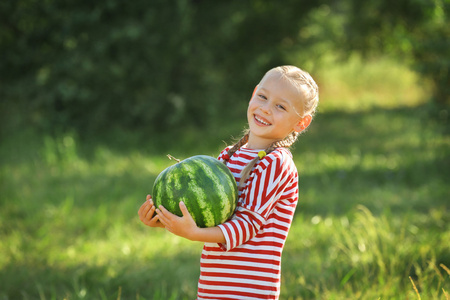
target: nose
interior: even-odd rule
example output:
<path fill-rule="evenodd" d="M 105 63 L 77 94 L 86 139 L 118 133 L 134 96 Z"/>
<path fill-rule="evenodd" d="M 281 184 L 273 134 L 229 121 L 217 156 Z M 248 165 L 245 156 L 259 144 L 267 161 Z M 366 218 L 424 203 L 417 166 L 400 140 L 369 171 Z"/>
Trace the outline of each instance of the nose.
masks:
<path fill-rule="evenodd" d="M 261 104 L 260 109 L 263 113 L 268 114 L 270 114 L 270 108 L 268 103 L 266 102 L 265 102 Z"/>

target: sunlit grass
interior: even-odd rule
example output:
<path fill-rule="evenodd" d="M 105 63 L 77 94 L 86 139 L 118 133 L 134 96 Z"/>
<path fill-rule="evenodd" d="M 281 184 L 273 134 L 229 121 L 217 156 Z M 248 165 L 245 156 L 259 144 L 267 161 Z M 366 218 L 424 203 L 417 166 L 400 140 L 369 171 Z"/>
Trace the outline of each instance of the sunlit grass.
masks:
<path fill-rule="evenodd" d="M 447 219 L 441 215 L 426 225 L 419 222 L 411 222 L 413 215 L 400 217 L 388 213 L 381 216 L 374 216 L 365 206 L 359 206 L 345 216 L 323 216 L 317 215 L 312 217 L 298 216 L 290 233 L 290 237 L 298 237 L 298 241 L 288 243 L 285 250 L 285 299 L 379 299 L 407 299 L 415 296 L 409 279 L 410 275 L 419 287 L 423 298 L 438 299 L 444 295 L 442 289 L 448 289 L 449 278 L 442 260 L 448 261 L 448 245 L 441 243 L 441 238 L 449 238 L 449 227 L 441 227 L 446 234 L 440 236 L 437 231 L 429 230 L 430 223 L 439 224 Z"/>
<path fill-rule="evenodd" d="M 34 152 L 28 158 L 18 157 L 11 153 L 12 161 L 4 160 L 1 167 L 2 191 L 0 222 L 0 260 L 1 278 L 0 299 L 45 299 L 49 297 L 66 297 L 70 299 L 106 299 L 117 298 L 120 292 L 122 298 L 161 299 L 178 299 L 177 295 L 194 294 L 198 274 L 198 255 L 202 245 L 186 241 L 159 231 L 148 231 L 137 219 L 137 209 L 151 190 L 155 177 L 171 162 L 163 155 L 148 156 L 136 151 L 125 154 L 115 152 L 103 146 L 96 147 L 89 157 L 83 156 L 75 135 L 69 133 L 61 137 L 44 136 L 41 141 L 33 140 Z M 185 287 L 174 292 L 171 285 L 160 284 L 161 278 L 169 278 Z M 27 141 L 34 139 L 26 134 L 22 138 Z M 186 274 L 191 279 L 188 284 L 184 283 Z M 167 267 L 164 262 L 173 260 Z M 179 254 L 181 246 L 184 252 Z"/>
<path fill-rule="evenodd" d="M 322 85 L 331 87 L 322 91 L 323 107 L 308 132 L 301 136 L 293 150 L 294 158 L 300 173 L 300 201 L 283 256 L 282 299 L 416 299 L 418 294 L 424 299 L 447 299 L 450 288 L 450 266 L 449 168 L 450 139 L 442 132 L 439 122 L 425 115 L 422 100 L 426 94 L 405 69 L 385 62 L 364 64 L 353 62 L 348 66 L 337 66 L 321 72 Z M 112 145 L 103 140 L 85 141 L 72 132 L 54 136 L 24 130 L 10 135 L 0 146 L 0 299 L 194 299 L 198 277 L 201 243 L 193 243 L 160 230 L 147 228 L 138 221 L 137 212 L 157 175 L 173 162 L 166 158 L 166 154 L 149 150 L 158 140 L 154 137 L 138 143 L 133 137 L 123 142 L 123 146 Z M 170 154 L 183 158 L 200 149 L 206 154 L 214 155 L 224 146 L 220 140 L 215 148 L 183 147 L 177 140 Z M 188 132 L 191 140 L 200 140 L 201 132 Z M 359 99 L 371 99 L 362 104 Z"/>
<path fill-rule="evenodd" d="M 399 64 L 392 59 L 376 57 L 369 60 L 363 60 L 360 56 L 354 55 L 347 61 L 341 61 L 331 55 L 325 58 L 320 69 L 315 75 L 319 84 L 321 101 L 320 110 L 326 112 L 336 110 L 350 112 L 363 111 L 367 111 L 374 107 L 394 108 L 400 106 L 414 106 L 425 103 L 429 97 L 427 83 L 422 81 L 414 71 L 403 65 Z"/>

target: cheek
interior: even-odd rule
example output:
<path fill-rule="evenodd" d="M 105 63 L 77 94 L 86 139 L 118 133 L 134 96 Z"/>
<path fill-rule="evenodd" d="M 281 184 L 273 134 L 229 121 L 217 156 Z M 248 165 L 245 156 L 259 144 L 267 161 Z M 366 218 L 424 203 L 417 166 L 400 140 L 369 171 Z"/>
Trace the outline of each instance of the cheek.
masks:
<path fill-rule="evenodd" d="M 253 109 L 251 104 L 250 103 L 247 109 L 247 117 L 250 118 L 250 116 L 254 115 L 253 114 Z"/>
<path fill-rule="evenodd" d="M 247 111 L 250 112 L 255 110 L 258 107 L 258 103 L 257 105 L 256 101 L 252 100 L 254 101 L 250 101 L 248 107 Z"/>
<path fill-rule="evenodd" d="M 288 128 L 286 127 L 293 128 L 295 122 L 293 118 L 290 117 L 285 114 L 281 113 L 274 113 L 274 118 L 276 118 L 276 120 L 282 124 L 284 124 L 281 126 Z"/>

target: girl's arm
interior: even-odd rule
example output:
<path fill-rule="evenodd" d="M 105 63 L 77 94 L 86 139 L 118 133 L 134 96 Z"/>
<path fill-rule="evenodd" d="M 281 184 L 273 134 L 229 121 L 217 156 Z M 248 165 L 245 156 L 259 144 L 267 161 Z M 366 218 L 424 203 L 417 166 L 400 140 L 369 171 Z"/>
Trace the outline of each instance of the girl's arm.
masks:
<path fill-rule="evenodd" d="M 169 231 L 174 234 L 184 238 L 195 241 L 214 243 L 225 243 L 226 241 L 221 229 L 218 227 L 201 228 L 197 226 L 191 215 L 189 213 L 184 203 L 181 201 L 179 205 L 182 212 L 183 216 L 179 217 L 171 213 L 162 206 L 160 206 L 155 210 L 161 222 L 165 227 Z"/>
<path fill-rule="evenodd" d="M 283 220 L 291 220 L 294 214 L 298 196 L 298 179 L 296 167 L 289 152 L 283 149 L 278 149 L 265 156 L 263 160 L 257 164 L 242 193 L 232 219 L 218 226 L 222 231 L 227 242 L 222 244 L 221 248 L 227 251 L 238 247 L 254 237 L 260 230 L 263 225 L 268 223 L 268 217 L 274 218 L 269 222 L 279 230 L 288 230 L 288 225 L 278 226 L 282 223 L 287 223 Z M 276 213 L 273 209 L 277 207 Z M 278 239 L 275 235 L 273 238 Z"/>

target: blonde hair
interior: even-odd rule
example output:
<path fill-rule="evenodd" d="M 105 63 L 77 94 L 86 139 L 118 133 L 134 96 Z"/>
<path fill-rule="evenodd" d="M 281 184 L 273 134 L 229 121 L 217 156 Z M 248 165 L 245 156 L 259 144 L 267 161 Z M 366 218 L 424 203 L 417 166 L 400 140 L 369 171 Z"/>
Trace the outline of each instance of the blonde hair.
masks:
<path fill-rule="evenodd" d="M 299 97 L 299 101 L 302 101 L 302 105 L 303 111 L 299 115 L 304 118 L 307 114 L 313 116 L 318 105 L 319 99 L 318 87 L 310 74 L 294 66 L 280 66 L 270 70 L 266 73 L 261 81 L 269 74 L 271 74 L 275 72 L 279 74 L 281 79 L 285 80 L 294 86 L 303 97 Z M 268 154 L 277 148 L 282 147 L 288 148 L 294 144 L 297 138 L 300 133 L 294 131 L 282 140 L 276 141 L 270 145 L 264 151 Z M 257 157 L 248 163 L 241 172 L 241 177 L 239 185 L 241 188 L 245 183 L 247 179 L 248 179 L 253 168 L 260 159 L 258 155 Z M 246 130 L 242 138 L 229 149 L 227 153 L 229 158 L 240 148 L 248 142 L 249 134 L 249 130 Z"/>

